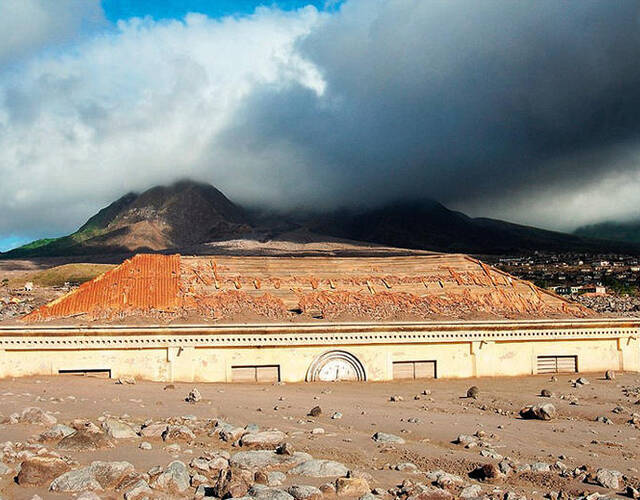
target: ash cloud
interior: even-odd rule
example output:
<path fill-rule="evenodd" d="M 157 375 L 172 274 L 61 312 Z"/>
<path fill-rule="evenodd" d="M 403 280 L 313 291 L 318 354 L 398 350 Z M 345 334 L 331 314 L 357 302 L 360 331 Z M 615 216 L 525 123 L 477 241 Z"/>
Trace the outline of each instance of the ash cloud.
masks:
<path fill-rule="evenodd" d="M 215 20 L 194 13 L 179 21 L 127 20 L 83 38 L 72 47 L 53 53 L 34 49 L 17 62 L 0 63 L 0 177 L 0 235 L 51 235 L 73 230 L 90 214 L 124 193 L 186 177 L 213 183 L 236 202 L 279 208 L 316 208 L 375 206 L 400 199 L 433 198 L 475 215 L 495 217 L 552 228 L 570 229 L 582 223 L 640 215 L 640 64 L 640 5 L 634 0 L 538 0 L 534 2 L 451 0 L 349 0 L 325 13 L 310 7 L 291 12 L 261 7 L 252 15 Z"/>

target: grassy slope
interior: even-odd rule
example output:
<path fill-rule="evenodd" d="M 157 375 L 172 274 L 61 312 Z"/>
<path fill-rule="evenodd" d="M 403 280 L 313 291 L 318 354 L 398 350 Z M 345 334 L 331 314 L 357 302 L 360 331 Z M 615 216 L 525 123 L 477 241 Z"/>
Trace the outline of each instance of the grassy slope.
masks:
<path fill-rule="evenodd" d="M 44 287 L 63 286 L 65 282 L 78 283 L 83 283 L 92 279 L 114 268 L 114 265 L 104 264 L 75 263 L 77 264 L 68 264 L 28 274 L 10 281 L 10 286 L 15 287 L 24 286 L 24 283 L 31 281 L 34 285 Z"/>

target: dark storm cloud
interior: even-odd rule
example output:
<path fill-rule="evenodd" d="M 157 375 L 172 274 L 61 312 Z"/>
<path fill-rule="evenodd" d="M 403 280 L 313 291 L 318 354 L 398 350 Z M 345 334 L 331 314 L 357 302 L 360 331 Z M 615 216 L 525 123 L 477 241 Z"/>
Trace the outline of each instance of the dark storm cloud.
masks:
<path fill-rule="evenodd" d="M 436 1 L 350 2 L 298 44 L 299 52 L 318 67 L 326 82 L 325 92 L 320 96 L 300 86 L 256 92 L 245 104 L 243 118 L 234 124 L 225 140 L 259 151 L 287 143 L 304 153 L 305 161 L 318 166 L 311 176 L 338 195 L 339 201 L 371 204 L 399 197 L 432 196 L 446 202 L 468 203 L 478 199 L 495 200 L 513 192 L 550 189 L 567 184 L 576 189 L 608 173 L 614 166 L 606 153 L 613 145 L 636 139 L 640 128 L 640 52 L 639 5 L 637 1 L 547 0 L 531 2 L 456 0 Z M 560 170 L 556 160 L 593 152 L 593 161 L 564 162 Z M 616 169 L 637 169 L 637 164 L 615 165 Z"/>

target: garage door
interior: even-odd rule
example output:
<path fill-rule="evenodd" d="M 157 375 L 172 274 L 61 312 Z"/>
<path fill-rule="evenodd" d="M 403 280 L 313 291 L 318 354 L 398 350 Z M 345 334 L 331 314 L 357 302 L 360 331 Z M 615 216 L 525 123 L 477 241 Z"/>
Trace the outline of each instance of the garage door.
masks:
<path fill-rule="evenodd" d="M 254 366 L 232 366 L 232 382 L 257 383 L 271 383 L 280 381 L 280 369 L 279 365 L 258 365 Z"/>
<path fill-rule="evenodd" d="M 537 373 L 541 374 L 550 373 L 573 373 L 577 372 L 577 356 L 556 356 L 551 355 L 547 356 L 537 356 Z"/>
<path fill-rule="evenodd" d="M 418 361 L 402 361 L 393 363 L 393 378 L 398 380 L 407 379 L 436 378 L 437 374 L 436 369 L 436 361 L 428 360 L 430 361 L 423 360 Z"/>

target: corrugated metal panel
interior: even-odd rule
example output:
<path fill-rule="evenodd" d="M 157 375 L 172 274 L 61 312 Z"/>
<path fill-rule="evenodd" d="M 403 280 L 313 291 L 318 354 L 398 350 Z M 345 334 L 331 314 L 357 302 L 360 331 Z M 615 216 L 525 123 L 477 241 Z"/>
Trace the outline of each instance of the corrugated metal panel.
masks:
<path fill-rule="evenodd" d="M 111 314 L 127 310 L 170 310 L 177 307 L 179 299 L 180 255 L 159 255 L 139 254 L 97 278 L 82 285 L 77 289 L 55 301 L 36 310 L 23 319 L 35 321 L 52 318 L 62 318 L 85 313 L 98 314 L 102 313 Z"/>

